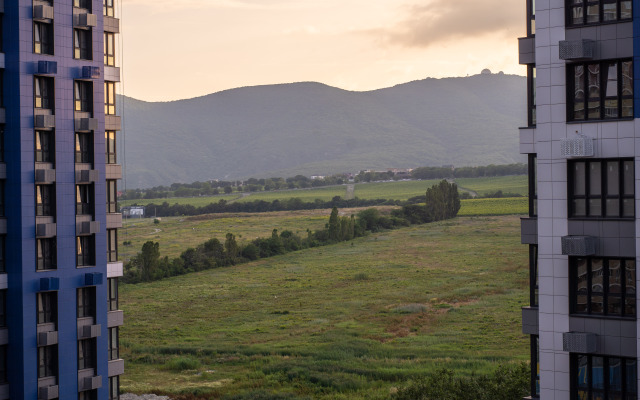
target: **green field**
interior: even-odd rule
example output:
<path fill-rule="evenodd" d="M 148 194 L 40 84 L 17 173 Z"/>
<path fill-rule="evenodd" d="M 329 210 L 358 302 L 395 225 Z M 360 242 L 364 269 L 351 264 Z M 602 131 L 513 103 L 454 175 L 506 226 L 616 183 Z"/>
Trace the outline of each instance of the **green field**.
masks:
<path fill-rule="evenodd" d="M 461 208 L 458 214 L 460 216 L 479 216 L 502 215 L 512 215 L 516 214 L 521 215 L 526 215 L 528 212 L 528 198 L 524 197 L 517 197 L 515 198 L 486 198 L 461 200 Z"/>
<path fill-rule="evenodd" d="M 387 399 L 390 392 L 410 378 L 444 366 L 465 374 L 487 372 L 501 362 L 521 361 L 528 359 L 528 340 L 520 331 L 520 307 L 527 302 L 527 248 L 519 243 L 519 218 L 511 217 L 466 217 L 380 233 L 331 246 L 311 249 L 237 266 L 216 269 L 145 284 L 121 286 L 120 298 L 127 322 L 121 329 L 121 354 L 127 363 L 127 372 L 121 379 L 123 390 L 138 393 L 213 393 L 215 397 L 243 395 L 246 400 L 267 394 L 292 395 L 286 399 Z"/>
<path fill-rule="evenodd" d="M 160 204 L 166 201 L 170 204 L 188 204 L 198 207 L 222 200 L 231 201 L 253 201 L 258 200 L 269 201 L 293 198 L 299 198 L 307 203 L 318 199 L 328 201 L 337 196 L 346 198 L 347 192 L 346 185 L 337 186 L 307 189 L 261 192 L 246 194 L 221 195 L 208 197 L 171 198 L 146 200 L 142 199 L 121 201 L 120 206 L 127 206 L 132 204 L 145 205 L 151 203 Z M 427 180 L 425 181 L 409 181 L 360 183 L 355 185 L 354 195 L 362 199 L 382 199 L 405 200 L 415 196 L 424 195 L 427 189 L 441 180 Z M 527 177 L 523 175 L 486 178 L 471 178 L 457 179 L 456 181 L 461 188 L 476 192 L 480 195 L 488 193 L 493 193 L 501 189 L 503 193 L 511 193 L 523 195 L 527 195 Z M 147 213 L 153 213 L 150 209 Z"/>

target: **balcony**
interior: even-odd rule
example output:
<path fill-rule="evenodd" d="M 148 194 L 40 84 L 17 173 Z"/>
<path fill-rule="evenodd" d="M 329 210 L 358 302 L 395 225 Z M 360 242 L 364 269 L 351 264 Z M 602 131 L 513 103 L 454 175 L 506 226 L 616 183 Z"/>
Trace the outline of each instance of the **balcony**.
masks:
<path fill-rule="evenodd" d="M 38 61 L 37 68 L 37 73 L 40 75 L 53 75 L 57 74 L 57 62 L 55 61 Z"/>
<path fill-rule="evenodd" d="M 106 164 L 105 169 L 105 179 L 108 180 L 118 180 L 122 179 L 122 166 L 118 164 Z"/>
<path fill-rule="evenodd" d="M 103 22 L 104 30 L 105 32 L 118 33 L 120 32 L 120 20 L 117 18 L 106 16 L 103 17 Z"/>
<path fill-rule="evenodd" d="M 120 72 L 120 68 L 112 66 L 105 66 L 104 69 L 104 77 L 105 81 L 116 82 L 120 82 L 121 76 Z"/>
<path fill-rule="evenodd" d="M 78 391 L 82 392 L 83 391 L 93 390 L 98 389 L 102 387 L 102 377 L 100 376 L 85 376 L 79 373 L 78 382 Z M 95 372 L 92 370 L 87 370 L 91 375 Z"/>
<path fill-rule="evenodd" d="M 54 277 L 51 277 L 47 278 L 40 278 L 39 290 L 42 291 L 54 291 L 59 290 L 60 285 L 59 284 L 59 278 Z"/>
<path fill-rule="evenodd" d="M 107 264 L 107 278 L 113 278 L 122 277 L 123 275 L 123 262 L 110 262 L 108 263 Z"/>
<path fill-rule="evenodd" d="M 97 286 L 102 284 L 103 282 L 103 275 L 104 274 L 95 272 L 93 273 L 86 273 L 84 277 L 84 286 Z"/>
<path fill-rule="evenodd" d="M 122 214 L 120 213 L 109 213 L 106 215 L 107 223 L 107 228 L 105 229 L 115 229 L 122 228 Z"/>
<path fill-rule="evenodd" d="M 121 117 L 119 116 L 109 115 L 105 115 L 105 130 L 112 131 L 120 131 L 121 129 Z"/>
<path fill-rule="evenodd" d="M 58 399 L 59 395 L 59 386 L 57 385 L 51 385 L 49 386 L 39 386 L 38 391 L 38 400 L 47 400 Z"/>
<path fill-rule="evenodd" d="M 122 310 L 119 310 L 115 311 L 109 311 L 107 314 L 108 328 L 118 327 L 123 325 L 123 312 Z"/>
<path fill-rule="evenodd" d="M 82 69 L 82 78 L 85 79 L 99 79 L 101 76 L 101 72 L 99 67 L 87 66 L 83 66 Z"/>
<path fill-rule="evenodd" d="M 124 361 L 123 359 L 119 359 L 117 360 L 113 360 L 108 362 L 108 376 L 111 377 L 120 375 L 124 374 Z"/>
<path fill-rule="evenodd" d="M 95 338 L 101 336 L 101 326 L 100 324 L 96 324 L 94 325 L 85 325 L 78 327 L 78 339 L 88 339 Z"/>

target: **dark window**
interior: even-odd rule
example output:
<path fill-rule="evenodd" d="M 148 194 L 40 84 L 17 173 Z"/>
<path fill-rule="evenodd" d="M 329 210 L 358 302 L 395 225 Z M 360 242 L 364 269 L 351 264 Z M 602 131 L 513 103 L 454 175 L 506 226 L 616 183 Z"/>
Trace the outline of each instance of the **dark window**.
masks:
<path fill-rule="evenodd" d="M 528 159 L 528 189 L 529 211 L 529 217 L 536 217 L 537 215 L 537 158 L 536 154 L 529 154 Z"/>
<path fill-rule="evenodd" d="M 7 353 L 8 347 L 7 345 L 3 345 L 1 346 L 0 347 L 0 384 L 4 384 L 8 383 L 7 370 Z"/>
<path fill-rule="evenodd" d="M 111 66 L 115 66 L 115 34 L 111 32 L 104 32 L 104 65 Z"/>
<path fill-rule="evenodd" d="M 119 346 L 118 327 L 108 328 L 108 342 L 109 340 L 108 347 L 108 356 L 110 361 L 119 359 Z"/>
<path fill-rule="evenodd" d="M 586 120 L 601 120 L 606 119 L 633 118 L 633 64 L 631 60 L 614 60 L 594 63 L 574 64 L 567 66 L 568 75 L 567 80 L 568 94 L 567 98 L 568 112 L 568 119 L 577 121 Z"/>
<path fill-rule="evenodd" d="M 53 78 L 38 76 L 34 76 L 34 107 L 38 108 L 54 110 L 54 82 Z"/>
<path fill-rule="evenodd" d="M 73 3 L 75 8 L 83 8 L 88 10 L 91 11 L 91 0 L 74 0 Z"/>
<path fill-rule="evenodd" d="M 607 399 L 612 400 L 616 399 L 625 400 L 637 399 L 637 363 L 636 359 L 575 354 L 571 354 L 571 399 L 576 400 L 602 400 Z"/>
<path fill-rule="evenodd" d="M 621 259 L 585 258 L 571 257 L 570 262 L 571 303 L 571 312 L 575 314 L 584 314 L 632 317 L 636 315 L 636 301 L 635 296 L 636 268 L 635 259 Z"/>
<path fill-rule="evenodd" d="M 117 164 L 116 135 L 116 131 L 105 131 L 105 137 L 106 159 L 106 164 Z"/>
<path fill-rule="evenodd" d="M 117 213 L 117 187 L 116 180 L 107 180 L 107 213 Z"/>
<path fill-rule="evenodd" d="M 74 29 L 74 58 L 77 59 L 92 60 L 92 45 L 91 41 L 92 31 L 89 29 Z"/>
<path fill-rule="evenodd" d="M 81 112 L 87 112 L 91 113 L 93 110 L 92 106 L 93 102 L 93 87 L 92 82 L 86 81 L 74 81 L 74 110 Z"/>
<path fill-rule="evenodd" d="M 632 0 L 567 0 L 567 25 L 579 26 L 580 25 L 605 23 L 632 19 Z"/>
<path fill-rule="evenodd" d="M 93 317 L 95 320 L 95 302 L 96 292 L 95 287 L 85 287 L 77 289 L 77 318 L 84 318 Z"/>
<path fill-rule="evenodd" d="M 5 273 L 6 271 L 6 262 L 5 258 L 6 252 L 5 253 L 6 247 L 6 235 L 0 235 L 0 273 Z"/>
<path fill-rule="evenodd" d="M 6 315 L 6 304 L 7 290 L 0 290 L 0 327 L 5 327 L 7 326 Z"/>
<path fill-rule="evenodd" d="M 538 295 L 539 291 L 538 276 L 538 245 L 529 245 L 529 254 L 530 276 L 530 306 L 534 307 L 538 307 Z"/>
<path fill-rule="evenodd" d="M 531 357 L 531 393 L 533 397 L 540 397 L 540 375 L 539 352 L 539 335 L 531 335 L 530 341 Z"/>
<path fill-rule="evenodd" d="M 33 49 L 34 53 L 40 54 L 44 54 L 53 55 L 54 53 L 53 24 L 49 23 L 41 22 L 34 22 L 33 29 L 33 40 L 34 44 Z"/>
<path fill-rule="evenodd" d="M 527 0 L 527 19 L 528 23 L 527 28 L 527 36 L 535 36 L 535 0 Z"/>
<path fill-rule="evenodd" d="M 78 236 L 76 245 L 77 247 L 77 266 L 95 266 L 95 234 L 90 236 Z"/>
<path fill-rule="evenodd" d="M 109 377 L 109 395 L 108 400 L 118 400 L 120 399 L 119 394 L 119 376 Z"/>
<path fill-rule="evenodd" d="M 38 378 L 54 377 L 57 376 L 58 364 L 58 345 L 53 345 L 49 346 L 38 347 Z"/>
<path fill-rule="evenodd" d="M 117 229 L 107 229 L 107 262 L 117 262 L 118 258 L 117 247 Z"/>
<path fill-rule="evenodd" d="M 530 64 L 527 68 L 527 81 L 528 109 L 528 126 L 531 127 L 536 126 L 537 119 L 536 108 L 536 67 Z"/>
<path fill-rule="evenodd" d="M 114 311 L 118 310 L 118 278 L 108 278 L 108 311 Z"/>
<path fill-rule="evenodd" d="M 114 0 L 103 0 L 103 15 L 105 16 L 114 17 L 115 13 L 114 12 Z"/>
<path fill-rule="evenodd" d="M 5 162 L 5 149 L 4 136 L 5 126 L 2 124 L 0 124 L 0 162 Z M 0 79 L 1 83 L 2 79 Z M 1 86 L 0 90 L 2 90 Z M 0 96 L 2 95 L 0 92 Z"/>
<path fill-rule="evenodd" d="M 96 400 L 98 399 L 97 394 L 97 390 L 88 390 L 90 391 L 86 391 L 80 392 L 78 394 L 78 400 Z"/>
<path fill-rule="evenodd" d="M 41 292 L 37 294 L 37 323 L 39 324 L 52 323 L 57 324 L 57 292 Z"/>
<path fill-rule="evenodd" d="M 105 111 L 105 115 L 116 115 L 115 107 L 116 97 L 115 82 L 111 82 L 105 81 L 104 84 L 104 95 Z"/>
<path fill-rule="evenodd" d="M 91 368 L 96 369 L 96 340 L 92 338 L 93 339 L 84 339 L 78 341 L 78 370 L 88 369 Z"/>
<path fill-rule="evenodd" d="M 46 239 L 36 239 L 37 253 L 37 270 L 43 270 L 56 269 L 57 262 L 56 253 L 56 238 L 48 238 Z"/>
<path fill-rule="evenodd" d="M 568 161 L 569 197 L 569 217 L 610 218 L 632 218 L 635 214 L 634 161 L 626 159 L 604 159 L 600 160 L 580 161 Z"/>
<path fill-rule="evenodd" d="M 55 185 L 36 185 L 36 216 L 55 216 Z"/>
<path fill-rule="evenodd" d="M 90 133 L 75 133 L 75 163 L 92 163 L 93 155 L 93 149 L 91 137 Z"/>
<path fill-rule="evenodd" d="M 5 215 L 5 181 L 3 180 L 1 181 L 0 182 L 0 217 L 4 217 Z"/>
<path fill-rule="evenodd" d="M 93 215 L 94 209 L 93 205 L 94 205 L 93 184 L 83 184 L 81 185 L 76 185 L 76 215 Z"/>
<path fill-rule="evenodd" d="M 53 132 L 49 131 L 35 131 L 35 162 L 43 162 L 54 163 L 54 147 Z"/>

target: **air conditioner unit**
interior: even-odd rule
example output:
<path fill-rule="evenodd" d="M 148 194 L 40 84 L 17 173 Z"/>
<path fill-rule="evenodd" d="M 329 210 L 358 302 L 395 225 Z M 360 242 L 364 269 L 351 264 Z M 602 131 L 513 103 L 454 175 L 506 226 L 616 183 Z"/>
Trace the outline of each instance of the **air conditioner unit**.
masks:
<path fill-rule="evenodd" d="M 75 129 L 77 132 L 81 132 L 96 131 L 98 128 L 98 120 L 95 118 L 81 118 L 76 120 L 75 121 Z"/>
<path fill-rule="evenodd" d="M 50 400 L 59 398 L 59 389 L 58 385 L 51 385 L 53 386 L 44 387 L 40 387 L 38 390 L 38 400 Z"/>
<path fill-rule="evenodd" d="M 77 230 L 77 234 L 80 235 L 88 235 L 95 234 L 99 233 L 100 229 L 100 222 L 98 221 L 85 221 L 78 223 L 76 228 Z"/>
<path fill-rule="evenodd" d="M 77 27 L 93 27 L 97 26 L 97 15 L 87 13 L 83 13 L 81 14 L 75 14 L 74 17 L 74 25 Z"/>
<path fill-rule="evenodd" d="M 83 66 L 82 69 L 82 78 L 85 79 L 98 79 L 102 76 L 101 75 L 100 67 L 87 66 Z"/>
<path fill-rule="evenodd" d="M 563 334 L 563 351 L 574 353 L 590 354 L 597 352 L 597 336 L 595 333 L 581 332 L 567 332 Z"/>
<path fill-rule="evenodd" d="M 38 61 L 38 74 L 44 75 L 53 74 L 57 74 L 57 62 L 55 61 Z"/>
<path fill-rule="evenodd" d="M 76 171 L 76 183 L 90 183 L 97 182 L 99 179 L 99 171 L 97 170 L 79 170 L 81 171 Z"/>
<path fill-rule="evenodd" d="M 40 291 L 52 291 L 59 290 L 59 278 L 51 277 L 47 278 L 40 278 Z"/>
<path fill-rule="evenodd" d="M 595 139 L 593 138 L 582 135 L 579 135 L 579 137 L 571 139 L 563 139 L 561 142 L 561 155 L 564 157 L 593 157 L 595 154 Z"/>
<path fill-rule="evenodd" d="M 48 332 L 39 332 L 38 334 L 37 345 L 40 347 L 44 346 L 48 346 L 58 344 L 58 332 L 56 331 L 52 331 Z"/>
<path fill-rule="evenodd" d="M 569 235 L 561 238 L 561 246 L 563 255 L 574 256 L 587 256 L 596 254 L 596 250 L 597 238 L 590 236 L 581 236 Z"/>
<path fill-rule="evenodd" d="M 592 40 L 586 39 L 580 39 L 582 40 L 566 41 L 559 41 L 559 58 L 562 60 L 569 60 L 592 59 L 595 55 L 596 42 Z"/>
<path fill-rule="evenodd" d="M 33 8 L 33 19 L 36 20 L 46 20 L 53 19 L 54 17 L 54 10 L 52 6 L 46 5 L 35 5 Z"/>
<path fill-rule="evenodd" d="M 52 237 L 56 236 L 56 223 L 45 223 L 41 224 L 37 224 L 36 227 L 36 237 L 41 238 Z"/>
<path fill-rule="evenodd" d="M 55 128 L 55 115 L 35 115 L 34 120 L 34 124 L 35 128 L 49 129 L 54 128 Z"/>
<path fill-rule="evenodd" d="M 103 275 L 104 274 L 95 272 L 93 273 L 86 273 L 85 276 L 85 283 L 84 281 L 85 286 L 97 286 L 102 284 L 103 280 Z"/>
<path fill-rule="evenodd" d="M 101 336 L 101 326 L 102 325 L 99 324 L 95 325 L 85 325 L 80 327 L 78 333 L 78 338 L 80 339 L 84 339 L 95 338 Z"/>
<path fill-rule="evenodd" d="M 36 169 L 35 174 L 35 183 L 54 183 L 56 180 L 56 170 L 54 169 Z"/>

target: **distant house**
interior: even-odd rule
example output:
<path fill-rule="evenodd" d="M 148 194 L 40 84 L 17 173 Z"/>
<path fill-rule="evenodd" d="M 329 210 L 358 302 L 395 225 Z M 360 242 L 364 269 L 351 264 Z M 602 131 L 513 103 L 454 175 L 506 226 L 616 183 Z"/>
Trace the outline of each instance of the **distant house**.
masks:
<path fill-rule="evenodd" d="M 143 218 L 145 215 L 145 206 L 132 206 L 128 207 L 123 207 L 121 208 L 122 216 L 126 218 Z"/>

